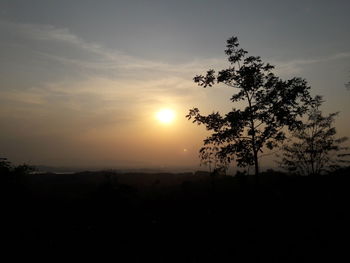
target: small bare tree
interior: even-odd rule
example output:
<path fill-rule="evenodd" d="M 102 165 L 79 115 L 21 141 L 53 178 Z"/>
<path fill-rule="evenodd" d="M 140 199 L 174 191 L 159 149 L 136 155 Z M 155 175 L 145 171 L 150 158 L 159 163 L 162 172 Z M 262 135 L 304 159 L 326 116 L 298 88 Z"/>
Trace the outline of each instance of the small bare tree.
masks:
<path fill-rule="evenodd" d="M 319 175 L 324 172 L 339 168 L 345 163 L 350 162 L 346 159 L 350 154 L 343 152 L 349 148 L 347 147 L 343 147 L 342 143 L 346 141 L 347 137 L 336 138 L 336 130 L 333 124 L 338 113 L 332 113 L 324 117 L 319 109 L 322 103 L 322 97 L 316 96 L 308 113 L 306 122 L 297 130 L 292 133 L 292 137 L 289 144 L 285 145 L 282 149 L 282 155 L 281 166 L 290 172 L 302 175 Z"/>

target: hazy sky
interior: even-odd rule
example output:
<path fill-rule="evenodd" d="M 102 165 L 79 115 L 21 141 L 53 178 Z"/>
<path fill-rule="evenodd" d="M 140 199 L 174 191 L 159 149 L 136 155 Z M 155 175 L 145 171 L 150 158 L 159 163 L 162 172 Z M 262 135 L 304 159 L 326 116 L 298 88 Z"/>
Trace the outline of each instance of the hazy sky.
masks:
<path fill-rule="evenodd" d="M 0 156 L 7 157 L 15 163 L 27 162 L 33 164 L 114 167 L 120 166 L 155 167 L 180 165 L 187 166 L 199 164 L 198 151 L 206 131 L 184 119 L 188 109 L 197 106 L 206 114 L 216 109 L 224 112 L 230 109 L 229 95 L 233 92 L 227 88 L 202 89 L 193 84 L 192 77 L 210 68 L 221 69 L 228 66 L 224 52 L 226 39 L 233 35 L 238 36 L 241 46 L 252 55 L 260 55 L 265 61 L 276 65 L 276 73 L 283 78 L 298 76 L 306 78 L 312 88 L 312 93 L 323 95 L 325 99 L 324 112 L 341 111 L 336 127 L 340 136 L 350 135 L 350 91 L 345 89 L 344 84 L 350 81 L 350 1 L 219 1 L 181 1 L 163 1 L 43 0 L 0 0 Z M 172 108 L 176 113 L 175 121 L 167 126 L 155 120 L 155 113 L 162 108 Z"/>

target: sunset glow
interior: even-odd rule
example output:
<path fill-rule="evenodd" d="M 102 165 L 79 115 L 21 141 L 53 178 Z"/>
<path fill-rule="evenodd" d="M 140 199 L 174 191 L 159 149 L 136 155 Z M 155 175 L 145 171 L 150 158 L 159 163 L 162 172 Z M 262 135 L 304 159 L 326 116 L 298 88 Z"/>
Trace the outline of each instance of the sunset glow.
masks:
<path fill-rule="evenodd" d="M 268 0 L 160 0 L 60 0 L 0 0 L 0 194 L 4 202 L 0 209 L 5 218 L 0 228 L 3 257 L 20 261 L 41 258 L 76 258 L 81 261 L 90 258 L 100 261 L 110 258 L 117 262 L 306 262 L 327 259 L 331 262 L 347 262 L 349 242 L 345 243 L 350 227 L 350 213 L 346 213 L 350 198 L 350 36 L 350 0 L 302 0 L 290 1 Z"/>

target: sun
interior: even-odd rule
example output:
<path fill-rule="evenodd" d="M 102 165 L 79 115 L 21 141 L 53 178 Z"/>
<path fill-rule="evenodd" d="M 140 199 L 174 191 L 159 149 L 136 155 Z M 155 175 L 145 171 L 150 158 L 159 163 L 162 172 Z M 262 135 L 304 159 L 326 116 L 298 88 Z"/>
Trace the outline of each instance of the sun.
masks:
<path fill-rule="evenodd" d="M 157 112 L 156 117 L 161 123 L 168 124 L 172 123 L 175 117 L 175 112 L 173 110 L 169 109 L 161 109 L 161 110 Z"/>

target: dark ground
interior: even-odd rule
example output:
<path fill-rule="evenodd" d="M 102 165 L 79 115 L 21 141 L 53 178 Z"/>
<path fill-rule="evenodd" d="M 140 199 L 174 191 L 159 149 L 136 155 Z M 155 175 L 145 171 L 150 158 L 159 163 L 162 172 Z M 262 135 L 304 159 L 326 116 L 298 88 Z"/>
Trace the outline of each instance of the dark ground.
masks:
<path fill-rule="evenodd" d="M 350 174 L 348 169 L 327 176 L 311 177 L 289 176 L 273 172 L 261 174 L 258 186 L 251 176 L 211 178 L 208 174 L 132 174 L 120 175 L 109 172 L 90 172 L 67 175 L 46 174 L 42 175 L 28 175 L 8 180 L 2 180 L 1 189 L 1 255 L 10 259 L 43 260 L 50 262 L 56 260 L 80 260 L 89 259 L 101 261 L 105 259 L 121 262 L 315 262 L 322 260 L 333 262 L 350 262 L 350 218 L 349 214 L 350 186 Z"/>

